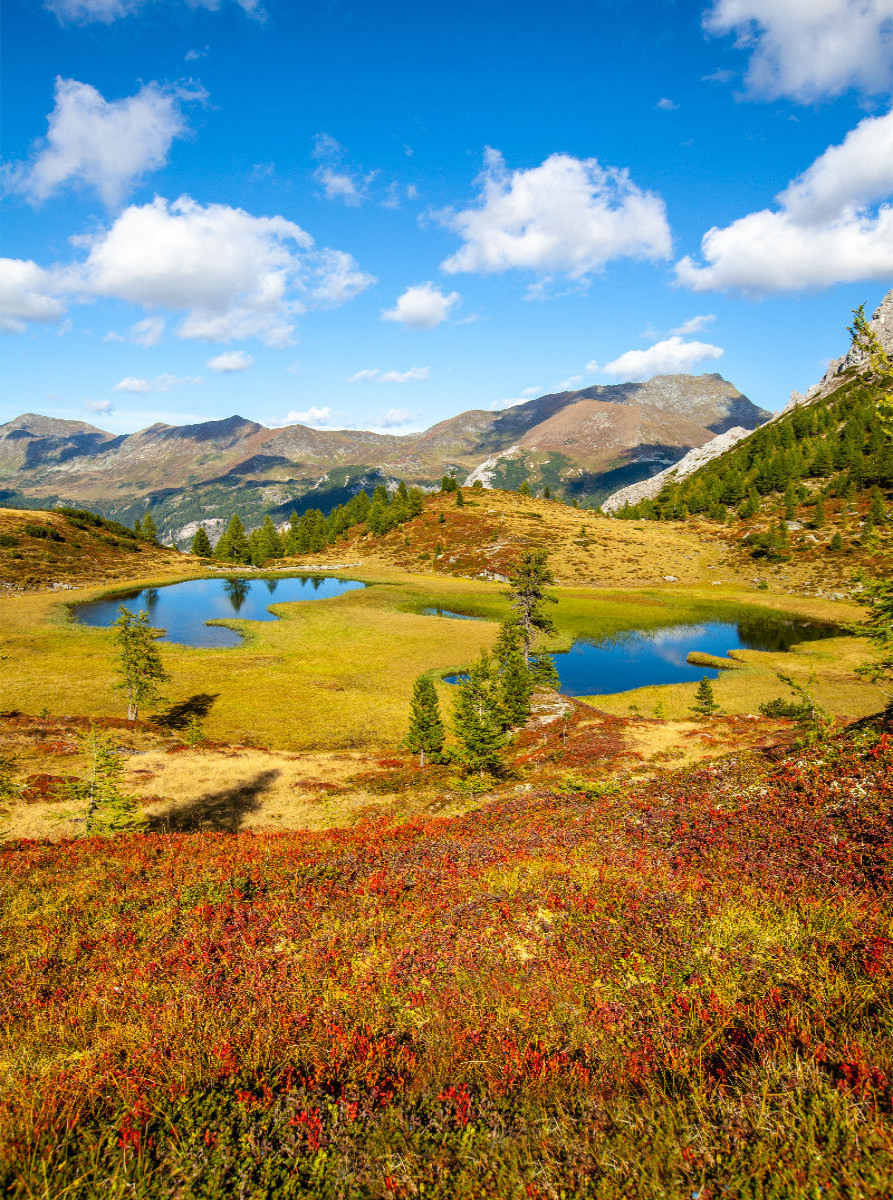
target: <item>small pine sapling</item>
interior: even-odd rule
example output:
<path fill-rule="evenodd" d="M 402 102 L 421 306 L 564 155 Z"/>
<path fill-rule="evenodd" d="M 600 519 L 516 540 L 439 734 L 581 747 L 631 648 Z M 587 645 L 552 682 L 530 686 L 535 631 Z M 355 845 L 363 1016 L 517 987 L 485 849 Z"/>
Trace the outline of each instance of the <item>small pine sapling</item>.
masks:
<path fill-rule="evenodd" d="M 120 786 L 121 764 L 119 753 L 110 736 L 91 725 L 90 731 L 81 736 L 82 747 L 89 764 L 87 777 L 68 781 L 67 798 L 78 806 L 74 811 L 61 812 L 58 819 L 81 824 L 85 835 L 111 836 L 137 830 L 145 821 L 139 811 L 136 799 L 123 793 Z"/>
<path fill-rule="evenodd" d="M 206 530 L 201 524 L 196 531 L 191 544 L 191 551 L 192 555 L 203 558 L 212 556 L 213 552 L 212 546 Z"/>
<path fill-rule="evenodd" d="M 711 682 L 708 676 L 704 676 L 701 681 L 696 692 L 695 703 L 689 710 L 694 714 L 701 717 L 708 717 L 712 716 L 720 711 L 720 707 L 715 698 Z"/>
<path fill-rule="evenodd" d="M 470 773 L 499 775 L 503 768 L 502 751 L 506 741 L 502 718 L 502 709 L 498 686 L 488 655 L 483 650 L 480 658 L 469 670 L 467 678 L 458 685 L 452 720 L 453 731 L 459 743 L 458 758 Z"/>
<path fill-rule="evenodd" d="M 409 728 L 405 744 L 407 748 L 420 756 L 419 766 L 424 768 L 427 754 L 429 760 L 435 762 L 441 761 L 445 737 L 445 729 L 441 716 L 435 686 L 429 677 L 422 675 L 415 680 L 411 703 Z"/>

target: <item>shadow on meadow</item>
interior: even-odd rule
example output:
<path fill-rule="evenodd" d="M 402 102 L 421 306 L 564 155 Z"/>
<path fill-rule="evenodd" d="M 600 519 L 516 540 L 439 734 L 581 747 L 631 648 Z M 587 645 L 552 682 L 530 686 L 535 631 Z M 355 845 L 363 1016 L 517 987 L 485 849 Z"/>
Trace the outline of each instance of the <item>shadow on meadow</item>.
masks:
<path fill-rule="evenodd" d="M 184 700 L 172 704 L 166 709 L 154 716 L 154 723 L 167 729 L 180 730 L 187 728 L 192 721 L 201 721 L 207 718 L 215 701 L 219 698 L 221 693 L 198 693 Z"/>
<path fill-rule="evenodd" d="M 203 795 L 171 812 L 148 818 L 143 829 L 148 833 L 226 832 L 235 833 L 239 831 L 245 818 L 260 808 L 262 798 L 280 774 L 280 770 L 266 770 L 257 775 L 253 780 L 242 782 L 232 787 Z"/>

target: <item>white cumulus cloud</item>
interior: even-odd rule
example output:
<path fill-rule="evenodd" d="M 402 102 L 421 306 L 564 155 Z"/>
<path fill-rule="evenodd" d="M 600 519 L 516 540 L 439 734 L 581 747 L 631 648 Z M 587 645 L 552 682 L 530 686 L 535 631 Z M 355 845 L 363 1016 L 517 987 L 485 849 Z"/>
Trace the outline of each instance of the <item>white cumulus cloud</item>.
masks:
<path fill-rule="evenodd" d="M 163 88 L 153 82 L 142 87 L 135 95 L 116 101 L 107 101 L 93 86 L 74 80 L 57 77 L 55 85 L 55 107 L 49 115 L 47 136 L 36 147 L 30 163 L 14 166 L 8 174 L 11 185 L 35 201 L 43 201 L 66 184 L 96 188 L 106 205 L 115 206 L 146 172 L 163 167 L 173 140 L 189 131 L 182 107 L 185 102 L 205 99 L 205 90 L 195 87 Z"/>
<path fill-rule="evenodd" d="M 276 348 L 292 344 L 295 317 L 311 308 L 341 304 L 374 282 L 346 252 L 315 248 L 313 238 L 296 224 L 283 217 L 255 217 L 241 209 L 219 204 L 201 205 L 185 195 L 172 203 L 158 196 L 151 204 L 128 207 L 106 232 L 77 240 L 89 253 L 76 273 L 78 290 L 88 295 L 112 297 L 148 308 L 164 308 L 185 313 L 177 331 L 178 337 L 220 342 L 255 337 Z"/>
<path fill-rule="evenodd" d="M 671 235 L 662 198 L 635 186 L 626 170 L 603 166 L 595 159 L 581 160 L 565 154 L 553 154 L 537 167 L 509 172 L 500 153 L 488 148 L 480 184 L 480 197 L 477 206 L 458 211 L 448 210 L 438 215 L 441 222 L 462 237 L 464 245 L 441 265 L 448 272 L 495 273 L 517 268 L 549 275 L 559 273 L 580 281 L 601 270 L 607 262 L 623 257 L 654 260 L 668 257 L 671 251 Z"/>
<path fill-rule="evenodd" d="M 60 320 L 67 311 L 64 302 L 58 298 L 59 282 L 55 274 L 44 270 L 31 260 L 1 258 L 0 263 L 0 330 L 8 332 L 23 332 L 28 322 L 49 323 Z"/>
<path fill-rule="evenodd" d="M 657 103 L 656 107 L 660 110 L 667 111 L 671 111 L 678 110 L 679 104 L 666 97 L 662 97 Z"/>
<path fill-rule="evenodd" d="M 404 409 L 392 408 L 374 418 L 369 428 L 375 432 L 393 432 L 397 430 L 407 431 L 415 422 L 416 414 Z"/>
<path fill-rule="evenodd" d="M 243 351 L 227 351 L 209 360 L 206 366 L 215 371 L 225 373 L 237 373 L 247 370 L 254 362 L 253 356 Z"/>
<path fill-rule="evenodd" d="M 419 381 L 424 381 L 430 379 L 430 366 L 408 368 L 404 371 L 390 370 L 385 371 L 379 368 L 366 368 L 359 371 L 349 378 L 348 382 L 372 381 L 384 383 L 403 383 Z"/>
<path fill-rule="evenodd" d="M 751 52 L 745 79 L 750 95 L 769 99 L 786 96 L 805 103 L 836 96 L 853 87 L 870 94 L 888 93 L 893 85 L 893 8 L 889 0 L 717 0 L 704 16 L 705 30 L 716 35 L 736 34 L 738 46 Z"/>
<path fill-rule="evenodd" d="M 109 414 L 115 411 L 113 404 L 107 398 L 94 401 L 88 400 L 84 402 L 83 407 L 85 411 L 95 414 Z"/>
<path fill-rule="evenodd" d="M 285 416 L 284 424 L 299 424 L 318 429 L 344 429 L 343 423 L 338 423 L 337 415 L 330 406 L 312 407 L 302 412 L 292 410 Z"/>
<path fill-rule="evenodd" d="M 393 308 L 381 311 L 382 320 L 395 321 L 414 328 L 432 329 L 442 323 L 449 316 L 451 309 L 462 299 L 457 292 L 446 294 L 431 282 L 409 287 L 400 297 Z"/>
<path fill-rule="evenodd" d="M 697 364 L 706 360 L 719 359 L 725 350 L 712 344 L 696 341 L 686 341 L 679 336 L 674 335 L 643 350 L 629 350 L 601 368 L 596 362 L 587 363 L 587 370 L 631 381 L 645 380 L 659 374 L 687 373 Z"/>
<path fill-rule="evenodd" d="M 893 196 L 893 110 L 882 116 L 863 119 L 838 146 L 830 147 L 777 197 L 779 207 L 748 214 L 724 228 L 711 228 L 701 240 L 702 265 L 688 255 L 676 265 L 677 281 L 697 291 L 733 289 L 759 294 L 862 280 L 888 280 L 893 274 L 893 206 L 888 202 L 876 203 Z"/>
<path fill-rule="evenodd" d="M 202 384 L 202 378 L 195 376 L 185 376 L 179 377 L 169 373 L 163 373 L 151 380 L 135 377 L 126 377 L 113 387 L 115 391 L 137 394 L 145 394 L 153 392 L 167 392 L 176 386 Z"/>

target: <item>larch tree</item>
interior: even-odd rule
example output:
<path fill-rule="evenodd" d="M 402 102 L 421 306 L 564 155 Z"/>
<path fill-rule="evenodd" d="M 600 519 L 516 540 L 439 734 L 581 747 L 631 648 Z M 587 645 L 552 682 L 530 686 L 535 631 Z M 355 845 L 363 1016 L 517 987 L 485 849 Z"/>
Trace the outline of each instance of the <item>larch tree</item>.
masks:
<path fill-rule="evenodd" d="M 508 593 L 513 611 L 511 621 L 519 630 L 524 661 L 529 670 L 531 664 L 532 648 L 538 635 L 551 636 L 556 633 L 555 625 L 544 609 L 545 603 L 557 603 L 557 598 L 547 593 L 545 589 L 556 581 L 549 567 L 545 550 L 534 550 L 523 553 L 516 568 L 510 572 L 508 579 L 510 589 Z"/>
<path fill-rule="evenodd" d="M 425 767 L 426 755 L 429 759 L 436 762 L 440 759 L 443 749 L 445 737 L 445 728 L 440 712 L 437 694 L 433 681 L 427 676 L 423 675 L 415 680 L 411 704 L 409 729 L 405 742 L 406 748 L 420 756 L 420 767 Z"/>
<path fill-rule="evenodd" d="M 133 721 L 138 718 L 140 707 L 161 699 L 159 688 L 169 677 L 164 668 L 156 643 L 156 635 L 149 622 L 148 612 L 143 610 L 136 614 L 121 604 L 118 619 L 114 622 L 115 640 L 118 650 L 118 670 L 121 678 L 116 687 L 126 693 L 128 704 L 128 720 Z"/>

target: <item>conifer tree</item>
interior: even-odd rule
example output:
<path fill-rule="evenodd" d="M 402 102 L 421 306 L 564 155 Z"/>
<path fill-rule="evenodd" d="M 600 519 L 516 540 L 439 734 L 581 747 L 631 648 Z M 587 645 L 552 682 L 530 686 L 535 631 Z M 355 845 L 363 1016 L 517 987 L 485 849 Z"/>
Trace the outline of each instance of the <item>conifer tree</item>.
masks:
<path fill-rule="evenodd" d="M 509 573 L 509 596 L 514 613 L 512 623 L 518 627 L 525 663 L 529 669 L 533 644 L 538 634 L 549 636 L 556 633 L 554 624 L 542 607 L 546 603 L 557 603 L 557 598 L 547 593 L 544 589 L 556 581 L 548 565 L 546 551 L 540 550 L 523 552 L 517 567 Z"/>
<path fill-rule="evenodd" d="M 436 690 L 432 681 L 428 676 L 422 675 L 415 680 L 411 704 L 409 729 L 405 744 L 408 749 L 420 755 L 420 767 L 424 767 L 426 754 L 431 761 L 438 762 L 442 753 L 445 737 L 445 728 L 441 717 Z"/>
<path fill-rule="evenodd" d="M 875 486 L 872 490 L 870 504 L 867 515 L 867 519 L 873 525 L 882 525 L 886 523 L 887 519 L 887 515 L 879 489 Z"/>
<path fill-rule="evenodd" d="M 141 525 L 141 534 L 142 538 L 157 546 L 158 544 L 157 528 L 150 512 L 147 512 L 143 518 Z"/>
<path fill-rule="evenodd" d="M 551 499 L 551 491 L 548 485 L 543 488 L 543 498 L 549 500 L 547 499 Z"/>
<path fill-rule="evenodd" d="M 453 730 L 460 744 L 458 757 L 469 772 L 498 774 L 502 768 L 501 752 L 506 741 L 502 723 L 502 713 L 497 681 L 486 651 L 482 651 L 480 658 L 470 669 L 467 678 L 458 685 L 452 720 Z"/>
<path fill-rule="evenodd" d="M 465 503 L 464 497 L 461 488 L 457 488 L 456 495 L 456 507 L 463 507 Z"/>
<path fill-rule="evenodd" d="M 698 687 L 694 704 L 689 711 L 699 716 L 708 717 L 719 711 L 720 707 L 715 700 L 712 685 L 708 676 L 704 676 Z"/>
<path fill-rule="evenodd" d="M 823 528 L 826 519 L 824 505 L 821 495 L 818 495 L 815 502 L 811 524 L 812 528 L 817 529 Z"/>
<path fill-rule="evenodd" d="M 452 475 L 445 475 L 442 477 L 440 491 L 445 494 L 454 492 L 458 490 L 458 483 Z"/>
<path fill-rule="evenodd" d="M 283 546 L 282 541 L 270 515 L 266 514 L 260 533 L 260 545 L 266 559 L 279 558 L 283 553 Z"/>
<path fill-rule="evenodd" d="M 833 552 L 838 552 L 843 550 L 843 540 L 840 531 L 835 531 L 829 543 L 829 550 Z"/>
<path fill-rule="evenodd" d="M 530 701 L 534 688 L 534 677 L 523 657 L 520 634 L 517 626 L 508 621 L 502 624 L 494 649 L 494 657 L 498 667 L 499 693 L 503 729 L 525 725 L 531 711 Z"/>
<path fill-rule="evenodd" d="M 77 811 L 59 814 L 62 818 L 82 824 L 84 834 L 88 836 L 96 835 L 109 836 L 138 829 L 144 820 L 140 812 L 136 798 L 122 793 L 120 783 L 122 766 L 117 748 L 109 735 L 91 725 L 89 732 L 81 736 L 82 750 L 89 764 L 87 777 L 69 780 L 66 790 L 68 799 L 78 805 Z"/>
<path fill-rule="evenodd" d="M 137 720 L 140 706 L 161 699 L 158 686 L 169 678 L 164 668 L 156 643 L 155 633 L 149 622 L 148 612 L 143 610 L 136 614 L 121 604 L 118 619 L 114 622 L 115 640 L 118 647 L 118 669 L 122 680 L 115 686 L 126 693 L 128 702 L 128 721 Z"/>
<path fill-rule="evenodd" d="M 525 497 L 531 497 L 531 490 L 527 480 L 523 480 L 518 490 L 518 494 Z"/>
<path fill-rule="evenodd" d="M 215 556 L 221 560 L 242 563 L 249 562 L 250 552 L 248 542 L 242 522 L 238 515 L 234 514 L 229 523 L 226 530 L 215 547 Z"/>
<path fill-rule="evenodd" d="M 197 557 L 212 557 L 213 551 L 209 537 L 203 525 L 200 525 L 196 531 L 191 544 L 191 553 Z"/>

